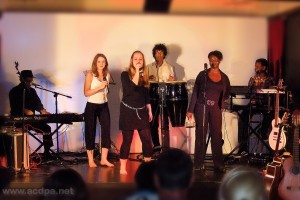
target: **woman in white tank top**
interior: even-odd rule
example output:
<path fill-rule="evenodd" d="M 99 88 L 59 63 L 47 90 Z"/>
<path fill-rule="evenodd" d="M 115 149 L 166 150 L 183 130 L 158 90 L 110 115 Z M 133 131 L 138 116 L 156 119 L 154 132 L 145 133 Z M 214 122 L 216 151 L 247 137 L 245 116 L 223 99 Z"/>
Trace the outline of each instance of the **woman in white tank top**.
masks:
<path fill-rule="evenodd" d="M 92 69 L 86 73 L 84 88 L 84 96 L 88 97 L 87 102 L 84 113 L 85 129 L 85 139 L 88 158 L 89 167 L 93 168 L 98 167 L 94 161 L 95 138 L 96 132 L 97 119 L 98 119 L 101 127 L 101 158 L 100 165 L 110 167 L 115 166 L 107 160 L 108 150 L 111 146 L 110 131 L 110 114 L 107 101 L 109 100 L 107 98 L 110 76 L 108 72 L 108 65 L 107 58 L 102 54 L 98 54 L 94 57 L 92 65 Z"/>

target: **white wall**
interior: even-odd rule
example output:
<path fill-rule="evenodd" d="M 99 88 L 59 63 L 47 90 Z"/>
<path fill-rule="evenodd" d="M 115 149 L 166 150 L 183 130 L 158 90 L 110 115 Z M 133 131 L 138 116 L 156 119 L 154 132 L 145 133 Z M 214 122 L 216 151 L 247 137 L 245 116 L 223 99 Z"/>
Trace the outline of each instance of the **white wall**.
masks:
<path fill-rule="evenodd" d="M 84 111 L 86 100 L 83 94 L 84 70 L 90 69 L 92 60 L 96 53 L 103 53 L 107 56 L 111 73 L 117 85 L 110 87 L 110 107 L 112 122 L 111 133 L 113 141 L 120 147 L 121 137 L 118 129 L 119 103 L 122 95 L 121 91 L 120 74 L 128 65 L 130 57 L 133 51 L 138 49 L 144 52 L 147 63 L 152 62 L 152 49 L 155 43 L 165 43 L 169 49 L 169 55 L 167 59 L 175 68 L 176 75 L 178 80 L 191 80 L 195 78 L 207 60 L 207 54 L 212 50 L 218 49 L 224 53 L 224 59 L 220 67 L 229 77 L 232 85 L 246 85 L 253 72 L 254 60 L 260 57 L 267 57 L 267 23 L 266 18 L 235 17 L 189 16 L 159 15 L 102 14 L 50 13 L 8 13 L 4 12 L 0 21 L 1 53 L 0 82 L 1 102 L 0 114 L 9 113 L 8 93 L 11 88 L 18 83 L 14 62 L 19 61 L 19 70 L 32 69 L 37 78 L 36 82 L 48 89 L 72 96 L 72 99 L 58 96 L 58 109 L 59 113 L 66 111 L 80 113 Z M 61 147 L 66 151 L 77 151 L 84 145 L 83 138 L 83 123 L 76 123 L 69 127 L 60 138 Z M 52 94 L 41 90 L 37 91 L 46 107 L 50 112 L 55 113 L 55 100 Z M 187 134 L 185 128 L 173 128 L 171 137 L 177 142 L 172 141 L 172 145 L 178 147 L 182 140 L 181 133 Z M 139 140 L 137 138 L 132 146 L 133 153 L 141 151 Z"/>

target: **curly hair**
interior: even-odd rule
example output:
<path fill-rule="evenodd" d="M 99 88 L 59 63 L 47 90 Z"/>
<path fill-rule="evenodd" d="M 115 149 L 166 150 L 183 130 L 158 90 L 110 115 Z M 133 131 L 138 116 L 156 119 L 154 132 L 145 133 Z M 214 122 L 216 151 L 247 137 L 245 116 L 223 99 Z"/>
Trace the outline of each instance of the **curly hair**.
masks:
<path fill-rule="evenodd" d="M 261 65 L 265 67 L 265 72 L 268 72 L 269 67 L 269 63 L 268 60 L 267 60 L 264 58 L 260 58 L 256 60 L 255 63 L 261 63 Z"/>
<path fill-rule="evenodd" d="M 166 48 L 165 44 L 161 43 L 159 44 L 157 44 L 153 47 L 152 52 L 153 57 L 155 58 L 155 55 L 156 51 L 160 50 L 163 51 L 164 55 L 164 59 L 167 55 L 168 53 L 167 46 Z"/>
<path fill-rule="evenodd" d="M 219 51 L 217 50 L 213 50 L 215 51 L 212 51 L 208 54 L 208 58 L 212 57 L 210 56 L 214 56 L 217 57 L 221 62 L 223 58 L 223 54 Z"/>

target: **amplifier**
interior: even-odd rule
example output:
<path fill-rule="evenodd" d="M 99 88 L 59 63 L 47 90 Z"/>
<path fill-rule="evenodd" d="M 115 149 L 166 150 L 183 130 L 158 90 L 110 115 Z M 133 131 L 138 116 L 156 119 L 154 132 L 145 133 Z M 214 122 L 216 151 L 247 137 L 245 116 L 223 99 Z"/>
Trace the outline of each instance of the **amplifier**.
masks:
<path fill-rule="evenodd" d="M 13 168 L 16 170 L 20 170 L 22 166 L 22 154 L 23 154 L 24 169 L 29 169 L 30 167 L 29 158 L 30 150 L 29 152 L 28 139 L 28 134 L 26 131 L 24 134 L 24 140 L 23 142 L 22 132 L 10 132 L 6 134 L 6 149 L 8 166 Z M 24 146 L 24 151 L 22 152 L 22 141 Z"/>

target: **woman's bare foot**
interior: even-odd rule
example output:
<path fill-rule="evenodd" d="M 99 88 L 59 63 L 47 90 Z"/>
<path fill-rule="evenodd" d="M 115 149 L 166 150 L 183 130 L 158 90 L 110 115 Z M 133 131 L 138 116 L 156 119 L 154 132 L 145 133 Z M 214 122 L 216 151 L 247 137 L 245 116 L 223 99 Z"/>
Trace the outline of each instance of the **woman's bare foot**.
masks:
<path fill-rule="evenodd" d="M 89 167 L 92 168 L 96 168 L 97 166 L 95 162 L 94 161 L 90 161 L 89 163 Z"/>
<path fill-rule="evenodd" d="M 122 170 L 121 168 L 120 173 L 122 175 L 127 175 L 127 171 L 126 170 Z"/>
<path fill-rule="evenodd" d="M 100 161 L 100 165 L 102 166 L 113 167 L 115 166 L 107 160 L 105 161 Z"/>

